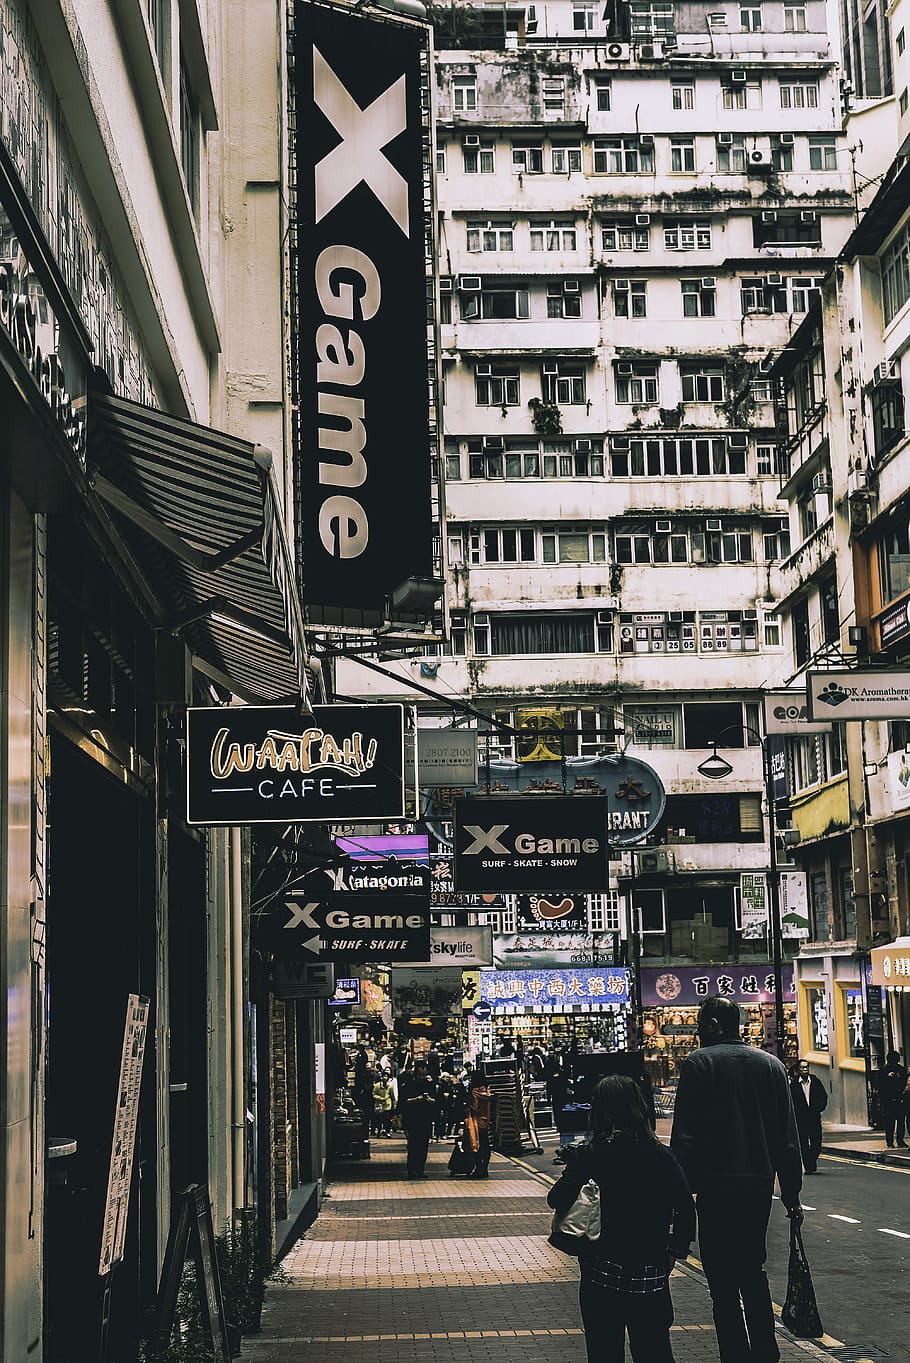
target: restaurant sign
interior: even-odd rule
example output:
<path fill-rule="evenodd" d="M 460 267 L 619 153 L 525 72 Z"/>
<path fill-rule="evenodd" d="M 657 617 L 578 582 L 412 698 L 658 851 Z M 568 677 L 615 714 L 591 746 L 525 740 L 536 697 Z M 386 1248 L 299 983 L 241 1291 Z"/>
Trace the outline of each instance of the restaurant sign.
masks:
<path fill-rule="evenodd" d="M 455 802 L 455 880 L 458 891 L 515 892 L 526 890 L 534 893 L 587 891 L 604 893 L 608 887 L 607 808 L 603 796 L 532 796 L 514 798 L 497 796 L 464 798 Z"/>
<path fill-rule="evenodd" d="M 398 704 L 361 706 L 349 705 L 316 706 L 310 714 L 291 707 L 257 707 L 251 706 L 191 708 L 187 711 L 187 823 L 204 826 L 396 819 L 404 815 L 404 709 Z"/>
<path fill-rule="evenodd" d="M 481 999 L 488 1002 L 494 1009 L 517 1005 L 529 1007 L 541 1007 L 547 1011 L 561 1012 L 578 1005 L 628 1004 L 630 1000 L 630 971 L 623 967 L 581 967 L 574 970 L 537 969 L 516 971 L 500 970 L 480 973 Z"/>

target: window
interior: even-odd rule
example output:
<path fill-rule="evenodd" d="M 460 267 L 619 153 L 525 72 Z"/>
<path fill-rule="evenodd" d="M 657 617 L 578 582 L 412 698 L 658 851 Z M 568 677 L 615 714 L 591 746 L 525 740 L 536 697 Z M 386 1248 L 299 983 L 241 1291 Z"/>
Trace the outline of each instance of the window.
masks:
<path fill-rule="evenodd" d="M 724 141 L 718 140 L 717 149 L 717 167 L 719 173 L 744 173 L 747 165 L 745 139 L 743 135 L 735 134 L 722 134 Z"/>
<path fill-rule="evenodd" d="M 778 614 L 771 613 L 763 615 L 763 640 L 765 648 L 780 648 L 782 644 L 781 620 Z"/>
<path fill-rule="evenodd" d="M 592 933 L 619 933 L 621 929 L 620 907 L 618 891 L 611 890 L 602 894 L 590 895 L 589 900 L 589 928 Z"/>
<path fill-rule="evenodd" d="M 547 314 L 549 318 L 580 318 L 582 314 L 581 295 L 577 280 L 555 280 L 547 285 Z"/>
<path fill-rule="evenodd" d="M 587 33 L 594 30 L 596 13 L 594 5 L 580 5 L 576 4 L 573 8 L 573 31 L 577 33 Z"/>
<path fill-rule="evenodd" d="M 762 109 L 761 85 L 759 81 L 753 83 L 738 83 L 734 85 L 725 85 L 722 89 L 722 108 L 727 111 L 754 110 Z"/>
<path fill-rule="evenodd" d="M 612 97 L 612 90 L 611 81 L 607 78 L 599 77 L 595 77 L 595 94 L 596 110 L 603 112 L 609 112 L 611 109 Z"/>
<path fill-rule="evenodd" d="M 908 109 L 908 102 L 910 102 L 910 98 L 907 87 L 904 87 L 899 96 L 899 112 L 901 117 L 906 116 Z"/>
<path fill-rule="evenodd" d="M 440 280 L 439 311 L 439 320 L 442 325 L 450 325 L 453 319 L 452 298 L 452 278 L 443 276 Z M 445 281 L 446 291 L 443 291 L 443 281 Z"/>
<path fill-rule="evenodd" d="M 445 465 L 445 475 L 446 481 L 459 481 L 461 478 L 461 458 L 456 446 L 451 442 L 446 441 Z"/>
<path fill-rule="evenodd" d="M 782 276 L 770 275 L 762 278 L 745 276 L 741 281 L 741 303 L 743 315 L 751 313 L 769 313 L 802 314 L 807 312 L 817 294 L 822 282 L 821 277 Z"/>
<path fill-rule="evenodd" d="M 551 169 L 553 174 L 566 174 L 582 171 L 582 152 L 579 144 L 558 144 L 551 147 Z"/>
<path fill-rule="evenodd" d="M 889 324 L 910 298 L 910 223 L 906 223 L 895 238 L 882 254 L 881 263 L 883 306 L 886 325 Z"/>
<path fill-rule="evenodd" d="M 683 316 L 688 317 L 715 317 L 716 305 L 716 291 L 713 276 L 709 282 L 705 279 L 680 280 L 680 285 L 682 294 Z"/>
<path fill-rule="evenodd" d="M 818 83 L 791 83 L 779 82 L 781 108 L 791 109 L 818 108 Z"/>
<path fill-rule="evenodd" d="M 743 32 L 756 32 L 762 30 L 762 10 L 760 5 L 752 4 L 740 4 L 740 27 Z"/>
<path fill-rule="evenodd" d="M 446 151 L 445 147 L 437 147 L 436 156 L 436 170 L 438 175 L 446 175 Z"/>
<path fill-rule="evenodd" d="M 508 527 L 499 529 L 470 530 L 467 534 L 469 563 L 473 565 L 494 564 L 533 563 L 535 559 L 535 533 L 533 529 Z"/>
<path fill-rule="evenodd" d="M 605 251 L 648 251 L 650 243 L 650 226 L 635 223 L 633 219 L 603 221 L 601 225 L 602 246 Z"/>
<path fill-rule="evenodd" d="M 200 117 L 198 103 L 193 92 L 186 64 L 181 53 L 180 66 L 180 115 L 181 159 L 187 192 L 194 214 L 199 211 L 200 143 Z"/>
<path fill-rule="evenodd" d="M 475 403 L 479 406 L 519 406 L 519 375 L 514 369 L 504 366 L 477 364 L 475 368 Z"/>
<path fill-rule="evenodd" d="M 157 61 L 163 84 L 167 89 L 170 65 L 169 60 L 170 16 L 170 0 L 146 0 L 149 25 L 152 34 Z"/>
<path fill-rule="evenodd" d="M 541 561 L 545 564 L 597 562 L 606 562 L 606 529 L 601 526 L 591 527 L 571 526 L 543 527 L 541 531 Z"/>
<path fill-rule="evenodd" d="M 831 136 L 815 136 L 809 138 L 809 160 L 810 170 L 818 171 L 837 170 L 837 148 L 835 138 Z"/>
<path fill-rule="evenodd" d="M 805 32 L 807 28 L 807 17 L 805 4 L 788 4 L 784 3 L 784 20 L 786 32 Z"/>
<path fill-rule="evenodd" d="M 494 174 L 495 167 L 494 145 L 492 141 L 482 141 L 475 145 L 463 145 L 463 168 L 465 174 Z"/>
<path fill-rule="evenodd" d="M 681 711 L 679 705 L 624 705 L 623 712 L 626 739 L 631 745 L 653 747 L 657 746 L 678 747 L 680 742 L 681 724 Z M 686 612 L 691 615 L 694 621 L 694 612 Z"/>
<path fill-rule="evenodd" d="M 467 251 L 472 252 L 491 252 L 506 251 L 511 252 L 513 248 L 514 224 L 510 222 L 498 224 L 492 221 L 469 221 L 467 225 Z"/>
<path fill-rule="evenodd" d="M 520 173 L 543 173 L 543 144 L 523 144 L 519 145 L 513 144 L 512 149 L 512 161 L 513 171 Z"/>
<path fill-rule="evenodd" d="M 910 590 L 910 527 L 907 513 L 903 512 L 900 516 L 893 519 L 890 527 L 878 542 L 878 551 L 881 573 L 883 600 L 887 602 Z"/>
<path fill-rule="evenodd" d="M 603 476 L 604 470 L 604 460 L 602 450 L 602 441 L 591 440 L 591 451 L 579 450 L 572 447 L 582 442 L 556 441 L 545 441 L 543 445 L 543 477 L 548 478 Z"/>
<path fill-rule="evenodd" d="M 765 527 L 763 531 L 763 557 L 765 562 L 778 562 L 789 556 L 790 552 L 789 524 L 785 519 L 765 522 Z"/>
<path fill-rule="evenodd" d="M 782 244 L 821 244 L 821 222 L 818 214 L 812 210 L 804 210 L 797 212 L 771 210 L 753 216 L 753 243 L 757 248 L 769 243 Z"/>
<path fill-rule="evenodd" d="M 614 537 L 615 555 L 615 562 L 622 564 L 630 564 L 651 563 L 651 538 L 650 533 L 644 530 L 638 533 L 623 532 L 618 526 Z M 621 627 L 621 650 L 626 651 L 623 641 L 628 638 Z"/>
<path fill-rule="evenodd" d="M 571 251 L 576 250 L 576 228 L 573 220 L 551 220 L 547 222 L 530 223 L 530 243 L 532 251 L 546 251 L 550 252 Z"/>
<path fill-rule="evenodd" d="M 487 290 L 477 293 L 461 293 L 461 316 L 463 320 L 486 320 L 528 318 L 530 314 L 529 309 L 529 293 L 526 289 L 504 288 Z"/>
<path fill-rule="evenodd" d="M 799 528 L 802 540 L 807 539 L 813 535 L 819 526 L 827 517 L 830 512 L 830 493 L 815 492 L 810 484 L 798 494 L 796 501 Z"/>
<path fill-rule="evenodd" d="M 840 645 L 840 624 L 838 591 L 836 577 L 832 577 L 819 585 L 819 602 L 823 642 L 828 644 Z"/>
<path fill-rule="evenodd" d="M 630 6 L 631 32 L 632 37 L 658 37 L 664 34 L 675 35 L 675 7 L 671 0 L 633 0 Z"/>
<path fill-rule="evenodd" d="M 744 563 L 753 561 L 752 538 L 750 529 L 743 525 L 725 520 L 720 522 L 720 529 L 712 529 L 713 521 L 709 524 L 706 520 L 703 543 L 704 559 L 699 558 L 702 547 L 701 531 L 692 535 L 693 560 L 711 563 Z M 702 632 L 703 639 L 709 636 L 703 625 Z M 707 620 L 707 615 L 702 613 L 701 620 Z M 711 631 L 709 637 L 714 637 Z"/>
<path fill-rule="evenodd" d="M 664 224 L 664 244 L 666 249 L 683 251 L 696 250 L 710 250 L 712 245 L 712 234 L 710 222 L 706 220 L 681 219 Z"/>
<path fill-rule="evenodd" d="M 673 110 L 694 110 L 695 92 L 694 80 L 674 80 L 671 86 L 671 100 Z"/>
<path fill-rule="evenodd" d="M 611 442 L 610 455 L 611 474 L 615 477 L 674 478 L 681 476 L 719 476 L 742 475 L 746 472 L 746 451 L 732 448 L 724 436 L 678 437 L 617 437 Z"/>
<path fill-rule="evenodd" d="M 693 138 L 671 138 L 670 146 L 671 156 L 671 173 L 694 173 L 696 168 L 695 161 L 695 143 Z"/>
<path fill-rule="evenodd" d="M 553 615 L 526 612 L 518 615 L 494 614 L 474 617 L 474 648 L 477 655 L 559 655 L 612 651 L 612 631 L 597 624 L 593 613 L 563 612 Z M 483 621 L 479 631 L 478 621 Z"/>
<path fill-rule="evenodd" d="M 476 77 L 472 74 L 453 77 L 452 93 L 453 107 L 454 112 L 467 112 L 477 110 L 477 92 Z"/>
<path fill-rule="evenodd" d="M 753 402 L 757 404 L 770 404 L 772 400 L 771 382 L 769 378 L 762 378 L 749 380 L 749 391 Z"/>
<path fill-rule="evenodd" d="M 545 78 L 542 82 L 542 98 L 545 111 L 563 113 L 565 104 L 565 80 L 561 78 Z"/>
<path fill-rule="evenodd" d="M 898 55 L 903 55 L 905 48 L 905 31 L 902 27 L 899 31 L 896 38 L 896 46 Z"/>
<path fill-rule="evenodd" d="M 656 404 L 658 400 L 657 364 L 649 364 L 617 362 L 615 366 L 616 384 L 616 402 L 621 405 L 636 404 Z"/>
<path fill-rule="evenodd" d="M 771 137 L 770 145 L 772 165 L 776 172 L 791 172 L 794 168 L 794 146 L 792 138 L 785 143 L 779 134 Z"/>
<path fill-rule="evenodd" d="M 897 380 L 875 385 L 871 391 L 871 402 L 875 452 L 877 456 L 886 453 L 904 434 L 904 402 L 901 383 Z"/>
<path fill-rule="evenodd" d="M 504 451 L 500 448 L 490 448 L 490 443 L 475 436 L 467 441 L 469 478 L 500 479 L 514 480 L 540 476 L 540 459 L 537 442 L 527 438 L 506 438 Z"/>
<path fill-rule="evenodd" d="M 646 280 L 626 280 L 613 282 L 613 307 L 615 316 L 625 318 L 644 318 L 647 314 L 647 299 L 646 295 L 647 285 Z"/>
<path fill-rule="evenodd" d="M 725 397 L 725 381 L 723 368 L 681 368 L 682 394 L 684 403 L 712 403 L 723 402 Z"/>
<path fill-rule="evenodd" d="M 586 386 L 584 369 L 578 366 L 572 366 L 545 364 L 542 371 L 542 396 L 544 402 L 562 405 L 577 405 L 586 403 Z"/>
<path fill-rule="evenodd" d="M 757 472 L 759 476 L 775 475 L 780 476 L 786 476 L 786 467 L 778 446 L 774 444 L 758 444 L 756 448 Z"/>
<path fill-rule="evenodd" d="M 824 400 L 825 378 L 822 352 L 820 343 L 813 345 L 810 353 L 795 366 L 785 382 L 784 395 L 787 431 L 788 435 L 793 436 L 800 432 L 807 423 L 815 419 Z"/>
<path fill-rule="evenodd" d="M 635 136 L 611 138 L 594 138 L 594 173 L 617 174 L 653 173 L 654 167 L 653 141 L 644 141 Z"/>

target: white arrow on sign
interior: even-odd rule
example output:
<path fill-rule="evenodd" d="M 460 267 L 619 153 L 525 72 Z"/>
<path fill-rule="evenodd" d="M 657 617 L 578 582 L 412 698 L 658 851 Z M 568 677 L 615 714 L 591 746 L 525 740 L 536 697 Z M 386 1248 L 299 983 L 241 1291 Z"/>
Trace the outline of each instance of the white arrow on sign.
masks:
<path fill-rule="evenodd" d="M 285 930 L 303 926 L 320 932 L 322 925 L 313 916 L 313 910 L 319 909 L 319 902 L 311 902 L 302 904 L 294 901 L 285 901 L 285 908 L 291 913 L 291 918 L 283 925 Z"/>
<path fill-rule="evenodd" d="M 323 947 L 323 942 L 321 938 L 316 936 L 298 944 L 303 948 L 311 952 L 315 955 L 319 955 Z"/>

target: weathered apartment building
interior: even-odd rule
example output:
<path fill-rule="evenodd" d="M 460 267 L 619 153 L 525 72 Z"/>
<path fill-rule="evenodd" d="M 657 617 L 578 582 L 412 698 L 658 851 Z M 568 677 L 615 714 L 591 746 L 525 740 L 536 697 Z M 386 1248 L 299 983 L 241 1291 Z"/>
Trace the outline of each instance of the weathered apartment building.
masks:
<path fill-rule="evenodd" d="M 669 794 L 658 856 L 636 882 L 644 966 L 768 961 L 769 941 L 740 932 L 740 872 L 768 866 L 759 691 L 791 671 L 777 605 L 794 533 L 783 502 L 769 367 L 809 309 L 854 220 L 839 75 L 823 3 L 698 4 L 656 0 L 601 6 L 561 2 L 436 10 L 436 133 L 444 447 L 441 452 L 449 653 L 428 669 L 413 659 L 387 663 L 389 670 L 448 696 L 457 694 L 514 725 L 525 710 L 559 712 L 566 754 L 595 755 L 622 746 L 656 768 Z M 628 856 L 613 866 L 606 925 L 618 926 L 633 867 Z M 716 741 L 731 760 L 729 777 L 708 781 L 697 771 Z M 339 688 L 402 692 L 339 663 Z M 810 516 L 820 523 L 830 510 L 830 489 L 821 481 L 810 487 Z M 501 731 L 490 740 L 496 756 L 516 755 Z"/>

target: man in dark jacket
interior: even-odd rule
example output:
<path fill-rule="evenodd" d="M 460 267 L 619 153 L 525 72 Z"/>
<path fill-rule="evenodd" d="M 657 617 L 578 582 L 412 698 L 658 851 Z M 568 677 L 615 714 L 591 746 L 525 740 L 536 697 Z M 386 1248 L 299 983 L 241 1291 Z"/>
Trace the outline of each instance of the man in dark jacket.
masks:
<path fill-rule="evenodd" d="M 417 1059 L 412 1070 L 400 1076 L 398 1085 L 399 1095 L 399 1112 L 407 1141 L 407 1173 L 409 1178 L 424 1178 L 429 1142 L 437 1105 L 437 1090 L 435 1082 L 428 1076 L 426 1060 Z"/>
<path fill-rule="evenodd" d="M 780 1358 L 765 1267 L 767 1233 L 775 1174 L 779 1181 L 782 1201 L 793 1219 L 803 1221 L 799 1198 L 802 1181 L 801 1151 L 786 1071 L 778 1059 L 741 1041 L 739 1008 L 731 999 L 715 995 L 705 1000 L 699 1012 L 698 1031 L 701 1049 L 689 1055 L 682 1068 L 676 1098 L 671 1145 L 696 1196 L 701 1259 L 709 1284 L 721 1363 L 777 1363 Z"/>
<path fill-rule="evenodd" d="M 815 1174 L 822 1143 L 822 1113 L 827 1106 L 828 1094 L 823 1084 L 815 1075 L 811 1074 L 808 1062 L 803 1059 L 798 1062 L 790 1077 L 790 1087 L 802 1153 L 804 1169 L 807 1174 Z"/>
<path fill-rule="evenodd" d="M 891 1050 L 888 1053 L 879 1073 L 879 1093 L 885 1129 L 886 1142 L 889 1147 L 896 1143 L 900 1148 L 905 1146 L 904 1134 L 906 1114 L 906 1104 L 905 1093 L 908 1075 L 907 1069 L 901 1062 L 900 1052 Z"/>

